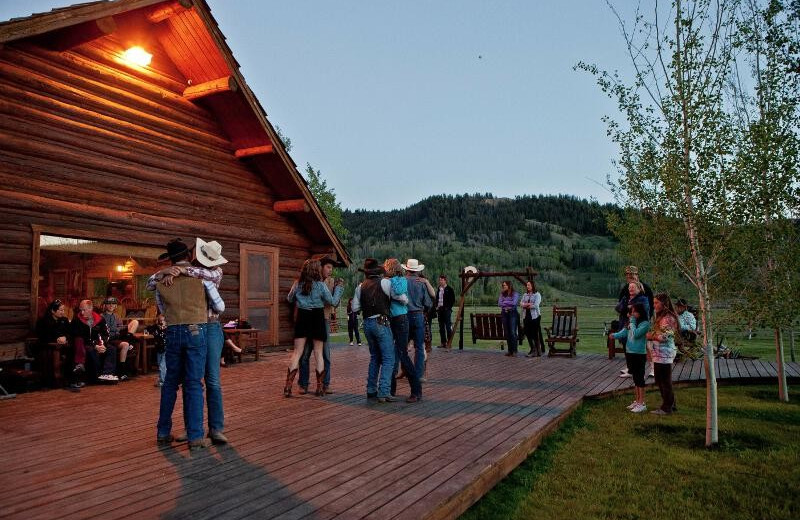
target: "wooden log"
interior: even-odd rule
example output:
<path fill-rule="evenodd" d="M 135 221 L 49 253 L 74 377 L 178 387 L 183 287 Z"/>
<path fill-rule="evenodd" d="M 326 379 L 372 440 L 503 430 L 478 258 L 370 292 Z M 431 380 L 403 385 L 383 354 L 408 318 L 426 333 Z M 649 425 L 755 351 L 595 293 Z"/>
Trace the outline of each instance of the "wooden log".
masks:
<path fill-rule="evenodd" d="M 27 215 L 41 215 L 43 208 L 49 209 L 46 220 L 53 224 L 52 214 L 58 214 L 64 223 L 71 222 L 71 218 L 83 218 L 90 222 L 95 221 L 102 221 L 115 227 L 137 228 L 158 232 L 163 235 L 171 235 L 178 234 L 200 236 L 207 236 L 211 235 L 237 237 L 244 242 L 259 244 L 285 244 L 297 247 L 310 247 L 310 241 L 305 237 L 294 234 L 280 233 L 265 227 L 251 227 L 232 224 L 219 224 L 212 222 L 205 222 L 200 219 L 175 218 L 132 211 L 122 211 L 110 208 L 93 206 L 81 203 L 50 199 L 36 195 L 0 189 L 0 208 L 7 208 L 0 213 L 15 212 Z"/>
<path fill-rule="evenodd" d="M 105 36 L 116 31 L 117 27 L 113 17 L 109 16 L 74 25 L 50 32 L 44 34 L 36 39 L 45 47 L 60 52 L 68 50 L 72 48 Z"/>
<path fill-rule="evenodd" d="M 236 150 L 234 154 L 236 158 L 241 158 L 265 154 L 273 153 L 274 149 L 272 144 L 269 143 L 264 145 Z"/>
<path fill-rule="evenodd" d="M 158 23 L 167 19 L 175 15 L 183 12 L 192 8 L 192 4 L 191 0 L 177 0 L 179 1 L 174 1 L 168 4 L 163 4 L 153 9 L 150 13 L 146 15 L 147 19 L 152 23 Z"/>
<path fill-rule="evenodd" d="M 275 201 L 273 205 L 273 209 L 277 214 L 296 213 L 301 212 L 306 213 L 310 212 L 310 207 L 305 199 L 292 199 L 290 200 Z"/>
<path fill-rule="evenodd" d="M 236 80 L 231 76 L 227 76 L 188 87 L 182 92 L 185 99 L 194 100 L 204 97 L 224 92 L 234 92 L 238 91 L 238 86 Z"/>
<path fill-rule="evenodd" d="M 90 91 L 78 89 L 39 74 L 34 71 L 26 70 L 6 61 L 0 61 L 0 74 L 22 87 L 25 92 L 18 94 L 32 99 L 39 98 L 41 102 L 54 104 L 62 106 L 67 105 L 78 111 L 98 113 L 102 116 L 109 117 L 140 127 L 152 129 L 169 136 L 173 136 L 188 141 L 194 140 L 208 146 L 215 146 L 221 149 L 230 149 L 229 141 L 221 136 L 190 127 L 131 108 L 119 103 L 113 103 Z"/>

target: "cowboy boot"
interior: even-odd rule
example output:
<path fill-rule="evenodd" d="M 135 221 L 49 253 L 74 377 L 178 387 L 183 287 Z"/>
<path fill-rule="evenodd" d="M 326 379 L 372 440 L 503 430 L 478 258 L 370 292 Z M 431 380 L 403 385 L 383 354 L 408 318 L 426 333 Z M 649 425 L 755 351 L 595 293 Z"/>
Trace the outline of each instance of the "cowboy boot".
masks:
<path fill-rule="evenodd" d="M 321 397 L 325 395 L 323 381 L 326 371 L 324 370 L 320 372 L 315 370 L 316 374 L 317 386 L 315 393 L 315 395 Z"/>
<path fill-rule="evenodd" d="M 292 387 L 294 379 L 299 369 L 290 370 L 292 369 L 287 369 L 286 383 L 284 389 L 284 397 L 291 397 L 292 391 Z"/>

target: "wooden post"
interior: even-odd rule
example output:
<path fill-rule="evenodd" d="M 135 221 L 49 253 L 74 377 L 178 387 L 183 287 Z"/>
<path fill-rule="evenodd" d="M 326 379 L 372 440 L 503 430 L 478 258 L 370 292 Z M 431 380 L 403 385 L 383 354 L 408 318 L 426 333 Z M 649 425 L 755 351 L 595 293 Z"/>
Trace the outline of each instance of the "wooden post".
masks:
<path fill-rule="evenodd" d="M 310 212 L 310 207 L 305 199 L 289 199 L 291 200 L 276 201 L 273 205 L 273 210 L 277 213 L 281 214 L 292 213 L 306 213 Z"/>
<path fill-rule="evenodd" d="M 214 80 L 187 87 L 183 92 L 184 99 L 193 100 L 214 94 L 223 92 L 236 91 L 238 90 L 238 86 L 233 76 L 227 76 Z"/>
<path fill-rule="evenodd" d="M 147 15 L 147 19 L 152 23 L 158 23 L 167 19 L 175 15 L 190 9 L 192 8 L 192 0 L 177 0 L 179 1 L 174 1 L 168 4 L 157 7 Z"/>
<path fill-rule="evenodd" d="M 240 149 L 238 149 L 234 152 L 235 158 L 242 158 L 251 156 L 258 155 L 273 153 L 274 151 L 273 145 L 270 143 L 258 146 Z"/>
<path fill-rule="evenodd" d="M 463 313 L 463 305 L 465 302 L 465 295 L 464 297 L 465 289 L 465 278 L 461 275 L 461 306 L 462 318 L 459 324 L 459 350 L 463 350 L 463 330 L 464 326 Z M 461 273 L 463 276 L 464 270 L 462 267 Z"/>

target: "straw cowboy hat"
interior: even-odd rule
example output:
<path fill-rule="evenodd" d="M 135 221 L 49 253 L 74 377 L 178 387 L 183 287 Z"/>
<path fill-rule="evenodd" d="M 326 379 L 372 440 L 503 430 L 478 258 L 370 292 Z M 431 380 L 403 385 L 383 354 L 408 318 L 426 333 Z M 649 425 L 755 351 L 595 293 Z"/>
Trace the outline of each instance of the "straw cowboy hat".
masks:
<path fill-rule="evenodd" d="M 221 255 L 222 246 L 216 241 L 206 242 L 202 239 L 198 237 L 196 240 L 196 258 L 201 264 L 207 267 L 215 267 L 229 262 Z"/>
<path fill-rule="evenodd" d="M 425 269 L 425 264 L 420 264 L 417 259 L 411 258 L 407 260 L 406 264 L 401 264 L 401 267 L 405 270 L 415 272 L 419 272 Z"/>

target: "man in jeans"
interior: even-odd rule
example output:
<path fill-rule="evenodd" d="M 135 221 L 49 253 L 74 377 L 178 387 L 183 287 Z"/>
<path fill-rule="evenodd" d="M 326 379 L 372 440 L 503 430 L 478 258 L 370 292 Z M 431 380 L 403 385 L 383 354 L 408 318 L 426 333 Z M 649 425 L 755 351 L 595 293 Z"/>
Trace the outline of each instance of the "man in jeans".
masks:
<path fill-rule="evenodd" d="M 391 281 L 383 277 L 385 270 L 375 259 L 367 258 L 361 271 L 365 273 L 366 279 L 356 288 L 352 304 L 353 312 L 363 311 L 364 332 L 368 342 L 370 353 L 370 360 L 367 381 L 367 399 L 377 398 L 379 403 L 391 402 L 396 401 L 390 394 L 395 357 L 393 335 L 390 327 L 389 314 L 391 287 Z"/>
<path fill-rule="evenodd" d="M 174 440 L 172 433 L 172 417 L 179 384 L 184 387 L 184 421 L 190 451 L 208 446 L 203 437 L 203 389 L 202 382 L 205 372 L 207 356 L 207 305 L 204 286 L 202 280 L 181 275 L 168 286 L 162 281 L 157 283 L 156 294 L 159 309 L 166 316 L 167 326 L 165 358 L 167 367 L 166 379 L 162 387 L 157 433 L 157 446 L 169 446 Z M 179 238 L 167 243 L 167 253 L 160 255 L 159 260 L 169 259 L 173 265 L 190 267 L 191 251 Z"/>
<path fill-rule="evenodd" d="M 453 289 L 447 283 L 447 275 L 441 274 L 439 278 L 439 286 L 437 290 L 437 300 L 436 304 L 437 314 L 437 318 L 439 322 L 439 327 L 441 343 L 439 348 L 447 348 L 449 340 L 452 334 L 452 321 L 451 323 L 452 308 L 455 302 L 455 297 Z"/>
<path fill-rule="evenodd" d="M 408 259 L 406 263 L 401 266 L 406 272 L 408 287 L 408 307 L 409 339 L 414 341 L 415 353 L 414 365 L 415 369 L 413 376 L 406 372 L 412 392 L 409 402 L 422 401 L 422 388 L 420 381 L 424 374 L 425 370 L 425 309 L 430 308 L 432 303 L 428 290 L 428 285 L 424 279 L 418 275 L 426 267 L 416 259 Z"/>
<path fill-rule="evenodd" d="M 323 345 L 323 355 L 325 375 L 323 381 L 323 390 L 325 394 L 331 394 L 332 392 L 329 388 L 331 376 L 330 324 L 330 319 L 334 307 L 338 305 L 341 295 L 337 298 L 335 295 L 335 281 L 331 275 L 334 267 L 335 261 L 329 257 L 325 256 L 319 259 L 322 269 L 322 275 L 323 281 L 331 293 L 334 297 L 334 301 L 333 305 L 325 304 L 324 311 L 326 329 L 328 336 Z M 301 394 L 306 394 L 308 390 L 310 369 L 309 371 L 309 362 L 311 354 L 313 350 L 313 342 L 310 338 L 306 343 L 299 365 L 299 379 L 298 384 Z"/>

